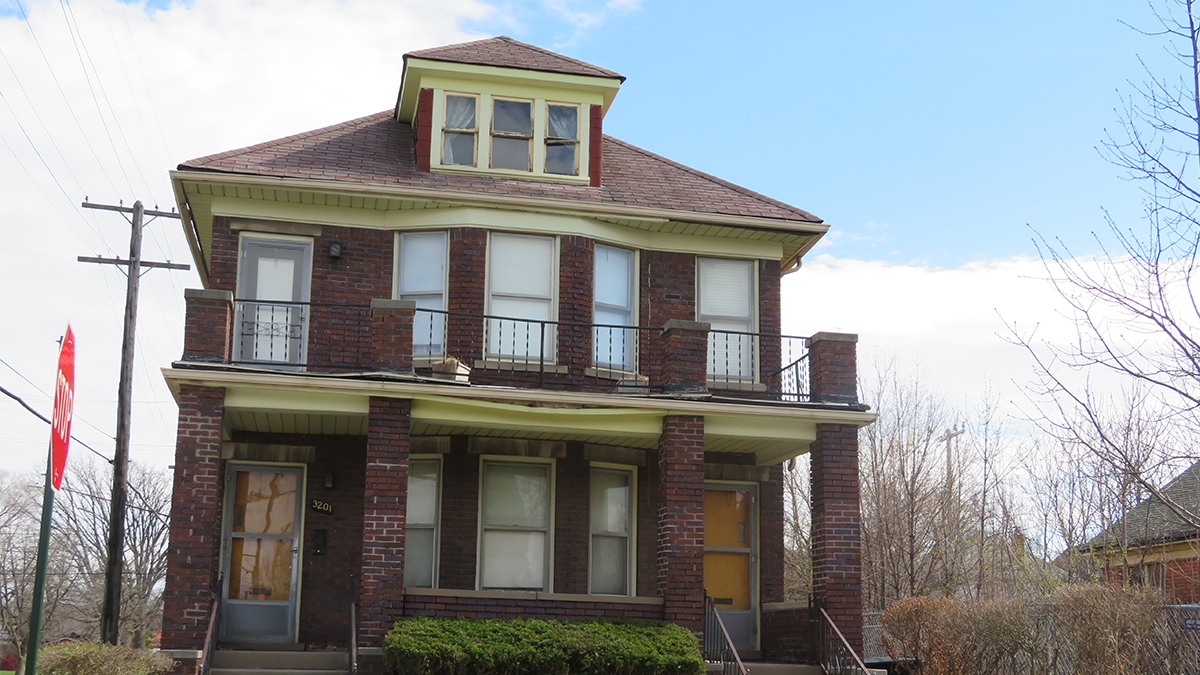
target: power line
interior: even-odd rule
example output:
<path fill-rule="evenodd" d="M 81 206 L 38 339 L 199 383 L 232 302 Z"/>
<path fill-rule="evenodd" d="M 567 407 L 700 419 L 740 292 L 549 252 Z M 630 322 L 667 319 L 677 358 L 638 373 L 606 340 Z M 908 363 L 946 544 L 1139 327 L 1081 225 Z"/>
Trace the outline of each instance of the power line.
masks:
<path fill-rule="evenodd" d="M 51 421 L 33 408 L 22 399 L 2 386 L 0 386 L 0 392 L 15 400 L 29 412 L 44 422 L 52 425 Z M 114 461 L 107 457 L 87 444 L 80 440 L 72 434 L 70 438 L 110 464 Z"/>
<path fill-rule="evenodd" d="M 16 161 L 46 200 L 66 225 L 78 239 L 86 245 L 91 246 L 91 245 L 70 222 L 58 207 L 57 202 L 49 196 L 18 155 L 4 138 L 0 135 L 0 142 L 2 142 Z"/>
<path fill-rule="evenodd" d="M 0 358 L 0 364 L 2 364 L 31 386 L 37 391 L 48 398 L 52 398 L 49 394 L 12 366 L 2 358 Z M 73 419 L 77 419 L 101 433 L 111 440 L 115 440 L 113 436 L 97 426 L 77 415 L 73 415 Z"/>

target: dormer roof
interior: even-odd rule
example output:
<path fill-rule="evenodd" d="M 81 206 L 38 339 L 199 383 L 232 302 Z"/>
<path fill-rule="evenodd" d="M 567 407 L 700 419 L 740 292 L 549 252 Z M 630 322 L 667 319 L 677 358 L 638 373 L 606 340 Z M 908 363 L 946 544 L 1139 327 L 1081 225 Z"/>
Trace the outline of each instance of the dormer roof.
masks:
<path fill-rule="evenodd" d="M 613 78 L 625 81 L 625 77 L 612 71 L 503 36 L 410 52 L 404 55 L 406 62 L 410 57 L 435 61 L 507 68 L 573 75 Z"/>

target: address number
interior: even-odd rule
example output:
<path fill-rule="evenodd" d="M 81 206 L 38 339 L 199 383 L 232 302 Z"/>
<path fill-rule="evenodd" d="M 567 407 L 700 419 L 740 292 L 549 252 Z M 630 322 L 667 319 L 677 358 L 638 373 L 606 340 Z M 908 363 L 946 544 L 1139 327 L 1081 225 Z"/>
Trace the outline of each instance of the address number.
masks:
<path fill-rule="evenodd" d="M 313 510 L 325 513 L 332 513 L 333 509 L 333 505 L 331 503 L 315 499 L 310 501 L 310 506 Z"/>

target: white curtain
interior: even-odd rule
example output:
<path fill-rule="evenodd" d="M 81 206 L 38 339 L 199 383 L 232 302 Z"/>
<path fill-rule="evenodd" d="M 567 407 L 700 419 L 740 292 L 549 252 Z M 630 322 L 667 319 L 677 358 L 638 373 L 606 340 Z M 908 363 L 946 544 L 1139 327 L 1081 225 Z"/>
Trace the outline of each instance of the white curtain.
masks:
<path fill-rule="evenodd" d="M 549 105 L 548 110 L 548 123 L 547 138 L 576 140 L 578 136 L 578 109 L 574 107 Z"/>

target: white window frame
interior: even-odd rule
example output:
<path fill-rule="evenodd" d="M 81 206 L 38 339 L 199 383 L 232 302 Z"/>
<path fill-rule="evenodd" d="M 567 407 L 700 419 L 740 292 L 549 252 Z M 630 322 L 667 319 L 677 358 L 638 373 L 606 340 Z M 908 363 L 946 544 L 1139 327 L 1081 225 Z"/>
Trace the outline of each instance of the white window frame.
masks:
<path fill-rule="evenodd" d="M 491 96 L 490 100 L 489 121 L 489 163 L 488 168 L 493 168 L 525 174 L 533 173 L 537 168 L 534 148 L 539 136 L 536 100 L 506 96 Z M 506 101 L 530 104 L 530 135 L 526 136 L 510 132 L 496 132 L 495 127 L 495 101 Z M 528 143 L 528 169 L 514 169 L 507 167 L 494 167 L 495 147 L 494 140 L 498 138 L 525 139 Z"/>
<path fill-rule="evenodd" d="M 713 323 L 723 321 L 730 322 L 747 320 L 748 326 L 744 332 L 755 334 L 749 341 L 749 357 L 751 373 L 747 375 L 741 373 L 733 374 L 726 373 L 715 377 L 712 359 L 718 348 L 714 340 L 714 335 L 710 332 L 708 338 L 708 358 L 707 379 L 711 382 L 734 383 L 757 383 L 760 378 L 761 363 L 760 358 L 760 341 L 757 335 L 759 322 L 759 262 L 755 259 L 724 258 L 711 256 L 696 256 L 695 283 L 696 296 L 695 313 L 697 322 Z M 748 264 L 750 277 L 749 290 L 749 305 L 750 314 L 749 318 L 718 315 L 706 315 L 701 313 L 703 292 L 701 267 L 704 260 L 730 261 Z M 713 330 L 732 330 L 728 329 L 713 328 Z"/>
<path fill-rule="evenodd" d="M 441 521 L 441 507 L 444 479 L 444 465 L 441 454 L 415 454 L 409 456 L 410 468 L 412 462 L 417 461 L 421 462 L 432 461 L 437 464 L 437 480 L 434 513 L 434 521 L 432 525 L 419 524 L 414 526 L 411 522 L 406 521 L 405 529 L 433 529 L 432 571 L 430 588 L 439 588 L 440 547 Z M 407 576 L 405 588 L 413 587 L 407 585 Z"/>
<path fill-rule="evenodd" d="M 551 244 L 551 288 L 549 298 L 511 294 L 500 294 L 499 297 L 508 297 L 522 299 L 549 300 L 548 322 L 557 322 L 560 269 L 560 242 L 558 236 L 545 234 L 503 231 L 491 231 L 488 235 L 486 259 L 485 286 L 485 314 L 500 316 L 492 310 L 494 293 L 492 288 L 493 266 L 502 262 L 495 259 L 493 241 L 496 236 L 549 239 Z M 490 331 L 504 329 L 494 326 L 500 319 L 484 319 L 484 360 L 489 361 L 524 362 L 535 361 L 541 350 L 537 353 L 524 355 L 495 353 L 491 350 Z M 557 361 L 557 323 L 548 323 L 545 335 L 544 363 L 554 365 Z"/>
<path fill-rule="evenodd" d="M 438 100 L 441 104 L 441 133 L 438 156 L 440 164 L 448 166 L 475 168 L 479 165 L 480 145 L 481 100 L 478 94 L 450 91 L 444 91 Z M 472 160 L 470 164 L 449 163 L 445 162 L 445 136 L 447 132 L 456 133 L 469 133 L 474 135 Z M 447 100 L 450 96 L 465 98 L 471 98 L 475 100 L 475 127 L 470 129 L 458 128 L 447 126 L 448 117 L 445 112 L 448 108 Z"/>
<path fill-rule="evenodd" d="M 235 300 L 254 300 L 242 297 L 245 276 L 244 262 L 247 253 L 246 244 L 277 242 L 304 249 L 307 257 L 300 290 L 301 302 L 311 302 L 314 241 L 312 237 L 253 231 L 239 231 L 238 238 L 237 268 L 235 287 L 236 291 Z M 234 361 L 248 361 L 276 368 L 302 370 L 306 367 L 308 352 L 309 323 L 311 319 L 311 308 L 307 305 L 300 305 L 302 317 L 302 333 L 300 339 L 298 363 L 279 361 L 256 361 L 247 358 L 242 352 L 242 341 L 241 324 L 244 308 L 239 302 L 235 307 L 233 333 L 232 357 Z"/>
<path fill-rule="evenodd" d="M 626 534 L 627 542 L 627 576 L 625 597 L 637 596 L 637 535 L 638 515 L 637 511 L 638 497 L 637 483 L 638 471 L 637 466 L 600 462 L 589 462 L 589 497 L 588 578 L 588 593 L 594 595 L 610 595 L 594 593 L 592 589 L 592 555 L 593 541 L 596 536 L 617 536 L 613 533 L 592 531 L 590 510 L 591 498 L 591 473 L 597 471 L 616 473 L 625 473 L 629 475 L 629 521 Z"/>
<path fill-rule="evenodd" d="M 595 242 L 593 250 L 593 323 L 602 323 L 596 320 L 596 307 L 625 311 L 625 309 L 597 301 L 596 285 L 598 252 L 601 247 L 630 253 L 629 286 L 630 290 L 629 325 L 631 329 L 625 332 L 631 341 L 626 364 L 599 363 L 598 341 L 603 339 L 602 332 L 610 333 L 612 329 L 604 329 L 594 328 L 592 332 L 592 364 L 598 373 L 625 376 L 636 374 L 638 370 L 640 339 L 640 332 L 635 328 L 639 325 L 640 275 L 640 259 L 638 250 Z"/>
<path fill-rule="evenodd" d="M 491 531 L 545 532 L 545 549 L 543 553 L 543 578 L 544 586 L 539 592 L 553 592 L 554 584 L 554 543 L 556 491 L 556 460 L 552 458 L 539 458 L 499 455 L 481 455 L 479 460 L 477 501 L 478 507 L 478 521 L 476 555 L 476 590 L 530 590 L 528 589 L 486 589 L 483 585 L 483 579 L 485 559 L 484 542 L 484 532 Z M 485 485 L 487 464 L 537 464 L 546 466 L 549 482 L 546 528 L 487 527 L 484 511 L 485 505 Z"/>
<path fill-rule="evenodd" d="M 548 175 L 559 176 L 580 176 L 580 154 L 583 122 L 581 104 L 552 101 L 546 100 L 544 104 L 546 122 L 540 135 L 540 142 L 543 149 L 542 158 L 542 172 Z M 551 172 L 546 169 L 548 153 L 546 149 L 551 145 L 551 141 L 555 141 L 555 144 L 566 145 L 565 139 L 551 138 L 549 124 L 550 110 L 551 106 L 574 108 L 576 112 L 576 123 L 575 138 L 573 142 L 574 148 L 574 171 L 568 174 Z M 539 130 L 535 128 L 535 136 Z"/>
<path fill-rule="evenodd" d="M 400 289 L 403 259 L 403 238 L 408 235 L 417 235 L 442 234 L 444 245 L 444 259 L 440 309 L 444 311 L 448 310 L 449 282 L 449 232 L 444 230 L 398 231 L 395 236 L 394 248 L 393 285 L 392 298 L 397 299 L 415 299 L 419 297 L 432 297 L 439 294 L 428 292 L 417 292 L 405 293 Z M 418 353 L 418 332 L 415 327 L 422 313 L 417 313 L 414 323 L 413 339 L 414 359 L 437 359 L 445 355 L 447 334 L 446 329 L 446 315 L 434 315 L 441 316 L 441 341 L 440 350 L 431 350 L 427 353 Z"/>

